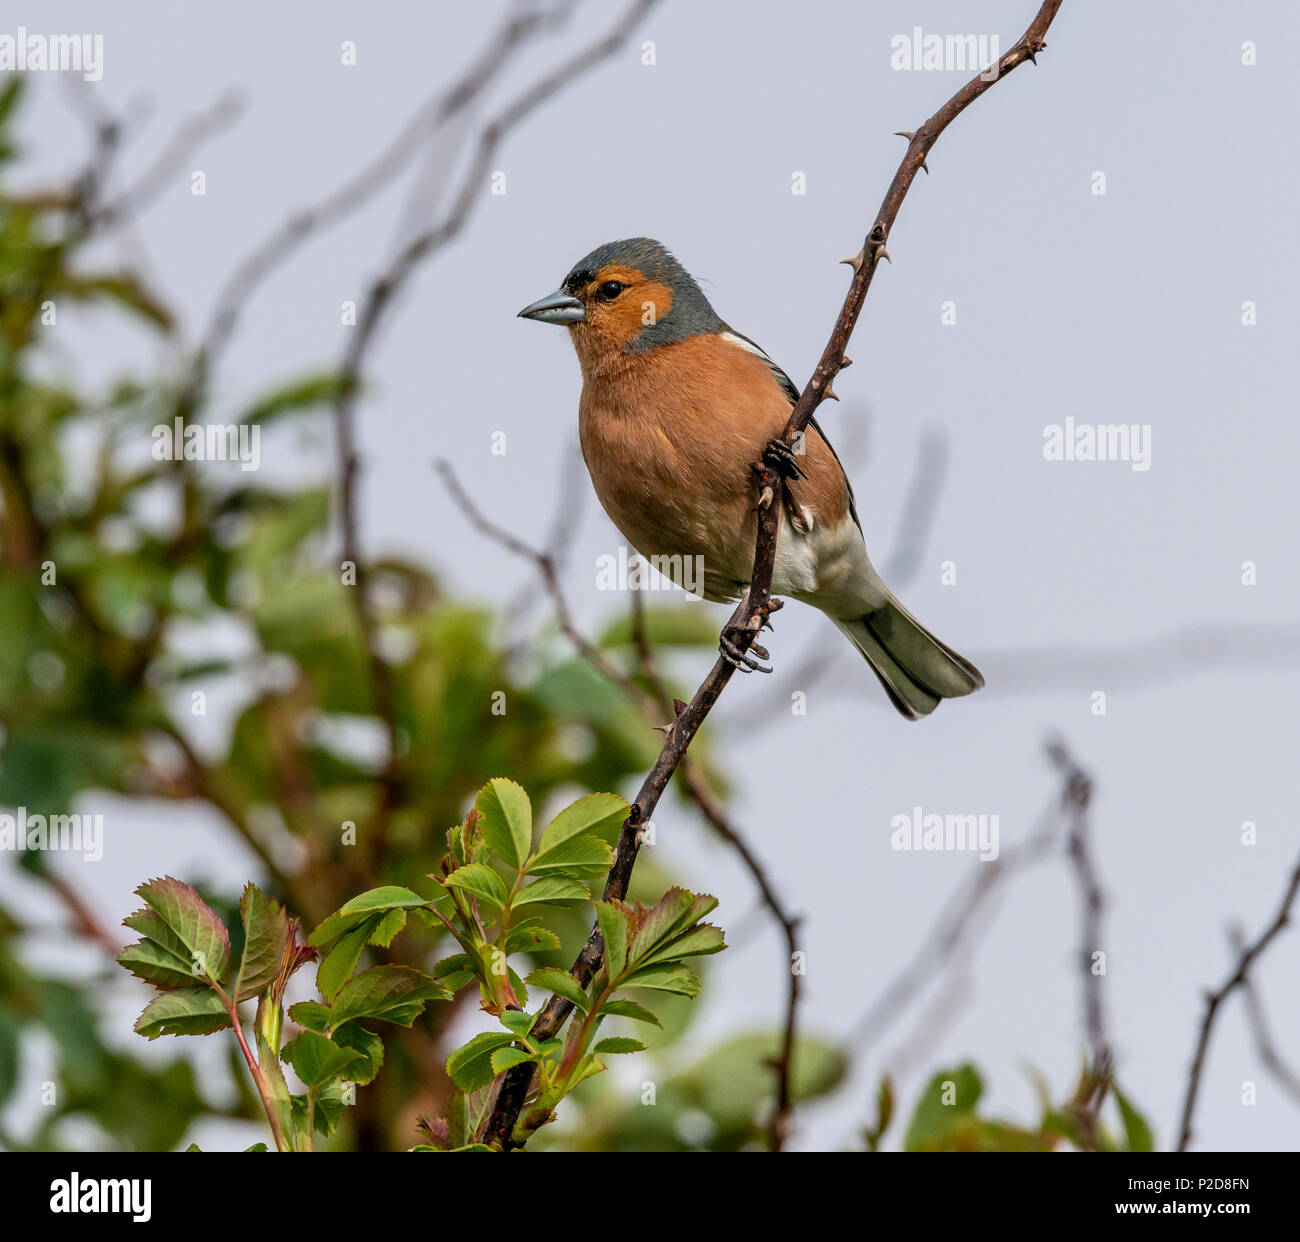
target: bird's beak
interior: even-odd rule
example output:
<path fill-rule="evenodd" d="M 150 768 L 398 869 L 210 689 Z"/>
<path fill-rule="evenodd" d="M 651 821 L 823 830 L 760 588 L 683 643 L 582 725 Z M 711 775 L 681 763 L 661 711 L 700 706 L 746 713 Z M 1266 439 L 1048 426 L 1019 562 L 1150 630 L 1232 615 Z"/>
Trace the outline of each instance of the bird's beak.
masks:
<path fill-rule="evenodd" d="M 585 320 L 585 310 L 582 303 L 576 298 L 558 290 L 534 302 L 518 312 L 518 317 L 559 325 L 568 325 Z"/>

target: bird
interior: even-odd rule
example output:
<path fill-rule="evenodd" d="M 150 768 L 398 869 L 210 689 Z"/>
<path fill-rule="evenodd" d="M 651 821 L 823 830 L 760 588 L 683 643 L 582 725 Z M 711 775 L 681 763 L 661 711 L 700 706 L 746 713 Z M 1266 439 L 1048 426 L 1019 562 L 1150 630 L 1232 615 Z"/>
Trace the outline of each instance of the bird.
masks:
<path fill-rule="evenodd" d="M 567 327 L 583 374 L 578 419 L 582 454 L 595 491 L 609 518 L 638 553 L 678 583 L 715 602 L 744 601 L 752 574 L 757 525 L 755 464 L 780 438 L 800 391 L 765 351 L 721 319 L 695 279 L 662 243 L 642 237 L 609 242 L 594 249 L 571 268 L 558 289 L 517 312 L 524 319 Z M 789 465 L 771 591 L 823 611 L 866 659 L 897 711 L 911 721 L 930 715 L 943 699 L 966 696 L 985 684 L 979 669 L 924 628 L 895 598 L 870 562 L 851 483 L 822 429 L 814 418 Z M 734 664 L 758 665 L 728 642 L 724 628 L 721 650 Z M 689 567 L 702 568 L 695 583 Z"/>

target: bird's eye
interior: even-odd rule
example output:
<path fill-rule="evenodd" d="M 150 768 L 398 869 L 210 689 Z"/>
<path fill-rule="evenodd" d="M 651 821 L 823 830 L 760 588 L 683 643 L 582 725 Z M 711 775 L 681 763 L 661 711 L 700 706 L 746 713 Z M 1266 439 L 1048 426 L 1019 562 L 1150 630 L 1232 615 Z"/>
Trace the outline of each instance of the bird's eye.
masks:
<path fill-rule="evenodd" d="M 604 301 L 612 301 L 622 292 L 625 286 L 616 280 L 610 280 L 601 284 L 597 292 L 598 297 Z"/>

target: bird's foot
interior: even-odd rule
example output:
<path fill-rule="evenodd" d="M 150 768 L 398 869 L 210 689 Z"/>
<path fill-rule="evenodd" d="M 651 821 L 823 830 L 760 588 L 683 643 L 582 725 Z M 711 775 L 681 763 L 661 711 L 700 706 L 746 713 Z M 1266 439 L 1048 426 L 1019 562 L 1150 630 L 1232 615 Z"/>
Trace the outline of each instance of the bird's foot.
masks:
<path fill-rule="evenodd" d="M 798 463 L 796 451 L 779 437 L 766 444 L 763 455 L 764 464 L 787 480 L 794 480 L 807 477 L 805 473 Z"/>
<path fill-rule="evenodd" d="M 774 670 L 760 662 L 770 658 L 766 649 L 750 640 L 748 651 L 742 648 L 731 635 L 751 636 L 754 630 L 744 627 L 729 627 L 722 631 L 719 640 L 719 650 L 721 657 L 738 670 L 746 673 L 756 671 L 769 674 Z"/>

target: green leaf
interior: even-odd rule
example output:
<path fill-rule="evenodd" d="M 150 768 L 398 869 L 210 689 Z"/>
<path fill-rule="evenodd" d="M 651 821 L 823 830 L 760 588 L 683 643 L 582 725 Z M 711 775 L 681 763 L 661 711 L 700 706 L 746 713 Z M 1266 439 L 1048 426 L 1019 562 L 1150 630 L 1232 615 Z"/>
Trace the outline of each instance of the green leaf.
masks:
<path fill-rule="evenodd" d="M 448 1000 L 451 996 L 447 989 L 430 976 L 411 967 L 388 965 L 370 969 L 356 976 L 340 990 L 332 1005 L 331 1022 L 334 1030 L 346 1022 L 360 1018 L 376 1018 L 409 1027 L 430 1000 Z"/>
<path fill-rule="evenodd" d="M 187 959 L 180 957 L 151 940 L 144 940 L 128 947 L 116 958 L 117 962 L 137 977 L 161 989 L 192 988 L 195 981 Z"/>
<path fill-rule="evenodd" d="M 558 968 L 544 967 L 533 971 L 527 977 L 527 981 L 535 986 L 541 987 L 568 1000 L 585 1012 L 590 1004 L 590 1000 L 584 990 L 569 973 Z"/>
<path fill-rule="evenodd" d="M 629 956 L 632 961 L 639 961 L 673 936 L 698 922 L 717 905 L 716 899 L 708 895 L 696 895 L 677 887 L 668 890 L 661 899 L 640 918 L 629 948 Z"/>
<path fill-rule="evenodd" d="M 535 1054 L 531 1053 L 524 1049 L 513 1047 L 506 1047 L 495 1050 L 491 1056 L 491 1066 L 494 1074 L 500 1074 L 518 1064 L 535 1060 Z"/>
<path fill-rule="evenodd" d="M 407 909 L 390 909 L 378 922 L 372 932 L 368 943 L 380 947 L 388 947 L 397 934 L 403 930 L 406 924 L 408 915 Z"/>
<path fill-rule="evenodd" d="M 354 1022 L 349 1022 L 335 1030 L 332 1038 L 339 1047 L 356 1050 L 361 1057 L 348 1068 L 348 1080 L 362 1086 L 373 1081 L 382 1066 L 384 1058 L 384 1049 L 382 1038 Z"/>
<path fill-rule="evenodd" d="M 384 886 L 362 893 L 348 902 L 315 929 L 308 941 L 313 947 L 321 947 L 375 915 L 394 910 L 428 905 L 428 900 L 407 888 L 396 886 Z"/>
<path fill-rule="evenodd" d="M 536 862 L 564 842 L 572 838 L 589 834 L 610 838 L 616 837 L 630 810 L 628 803 L 616 794 L 596 793 L 582 797 L 558 813 L 545 829 L 540 840 Z"/>
<path fill-rule="evenodd" d="M 701 984 L 689 967 L 680 963 L 668 962 L 648 966 L 634 971 L 623 980 L 621 986 L 634 986 L 664 991 L 693 998 L 699 994 Z"/>
<path fill-rule="evenodd" d="M 507 934 L 504 949 L 507 955 L 522 952 L 536 953 L 559 950 L 562 946 L 559 935 L 542 925 L 539 918 L 528 918 L 514 925 Z"/>
<path fill-rule="evenodd" d="M 260 995 L 277 980 L 291 933 L 290 922 L 283 906 L 250 883 L 245 888 L 241 897 L 240 912 L 245 934 L 245 942 L 234 997 L 239 1000 Z"/>
<path fill-rule="evenodd" d="M 430 973 L 454 993 L 477 977 L 470 958 L 467 954 L 461 953 L 444 958 L 434 964 Z"/>
<path fill-rule="evenodd" d="M 333 947 L 322 957 L 317 974 L 317 987 L 322 994 L 331 1004 L 356 967 L 372 932 L 383 916 L 373 915 L 367 920 L 362 922 L 339 937 Z"/>
<path fill-rule="evenodd" d="M 135 891 L 158 916 L 170 931 L 182 944 L 192 964 L 192 976 L 219 982 L 224 975 L 229 964 L 230 944 L 227 929 L 215 913 L 206 905 L 192 886 L 168 876 L 143 884 Z"/>
<path fill-rule="evenodd" d="M 983 1090 L 982 1080 L 974 1065 L 964 1064 L 956 1067 L 940 1071 L 933 1076 L 923 1091 L 905 1135 L 903 1145 L 905 1151 L 945 1150 L 951 1131 L 974 1112 Z"/>
<path fill-rule="evenodd" d="M 581 881 L 565 876 L 545 876 L 523 887 L 516 896 L 513 905 L 517 909 L 529 904 L 560 904 L 586 901 L 590 899 L 590 894 L 587 888 Z"/>
<path fill-rule="evenodd" d="M 483 1032 L 452 1052 L 447 1061 L 447 1071 L 454 1084 L 465 1092 L 473 1091 L 490 1083 L 496 1075 L 491 1062 L 493 1052 L 514 1043 L 514 1036 L 507 1032 Z"/>
<path fill-rule="evenodd" d="M 310 1091 L 318 1088 L 328 1081 L 340 1077 L 351 1064 L 360 1059 L 361 1054 L 354 1049 L 340 1047 L 325 1036 L 311 1031 L 305 1031 L 283 1048 L 280 1056 L 293 1067 L 298 1076 Z"/>
<path fill-rule="evenodd" d="M 252 424 L 265 424 L 284 414 L 299 412 L 333 402 L 353 389 L 354 385 L 348 378 L 337 373 L 328 373 L 294 381 L 275 389 L 262 398 L 245 413 L 240 421 Z"/>
<path fill-rule="evenodd" d="M 1119 1108 L 1125 1133 L 1127 1150 L 1134 1152 L 1152 1152 L 1154 1148 L 1154 1137 L 1148 1122 L 1116 1085 L 1112 1084 L 1112 1092 Z"/>
<path fill-rule="evenodd" d="M 617 979 L 626 967 L 629 926 L 629 911 L 620 901 L 599 901 L 594 906 L 605 946 L 604 959 L 607 972 L 611 979 Z"/>
<path fill-rule="evenodd" d="M 520 785 L 504 778 L 495 778 L 487 783 L 479 793 L 475 805 L 480 817 L 480 828 L 485 842 L 498 856 L 517 868 L 522 866 L 532 847 L 532 810 L 528 795 Z"/>
<path fill-rule="evenodd" d="M 632 1038 L 620 1037 L 610 1037 L 598 1041 L 592 1051 L 597 1054 L 624 1054 L 644 1051 L 646 1046 L 640 1041 Z"/>
<path fill-rule="evenodd" d="M 662 1024 L 659 1018 L 647 1008 L 633 1001 L 622 999 L 607 1001 L 601 1008 L 601 1015 L 611 1017 L 620 1017 L 651 1024 L 662 1028 Z"/>
<path fill-rule="evenodd" d="M 596 836 L 589 835 L 570 838 L 544 854 L 540 854 L 528 865 L 528 874 L 533 875 L 544 875 L 553 873 L 602 874 L 608 871 L 612 863 L 613 851 L 610 845 Z"/>
<path fill-rule="evenodd" d="M 508 892 L 501 876 L 489 866 L 479 863 L 473 863 L 455 870 L 443 880 L 444 886 L 457 888 L 499 908 L 504 906 L 508 896 Z"/>
<path fill-rule="evenodd" d="M 523 1038 L 528 1034 L 535 1022 L 537 1015 L 521 1010 L 506 1009 L 499 1016 L 501 1022 L 519 1038 Z"/>
<path fill-rule="evenodd" d="M 141 1014 L 134 1027 L 135 1032 L 152 1041 L 162 1035 L 202 1035 L 225 1029 L 231 1025 L 230 1018 L 219 996 L 208 987 L 194 987 L 183 990 L 166 992 L 154 999 Z"/>
<path fill-rule="evenodd" d="M 330 1011 L 328 1007 L 315 1001 L 306 1001 L 294 1004 L 288 1011 L 290 1018 L 304 1028 L 320 1033 L 329 1033 Z"/>
<path fill-rule="evenodd" d="M 720 952 L 726 947 L 722 930 L 710 924 L 701 924 L 668 941 L 639 959 L 639 964 L 648 966 L 655 963 Z"/>

